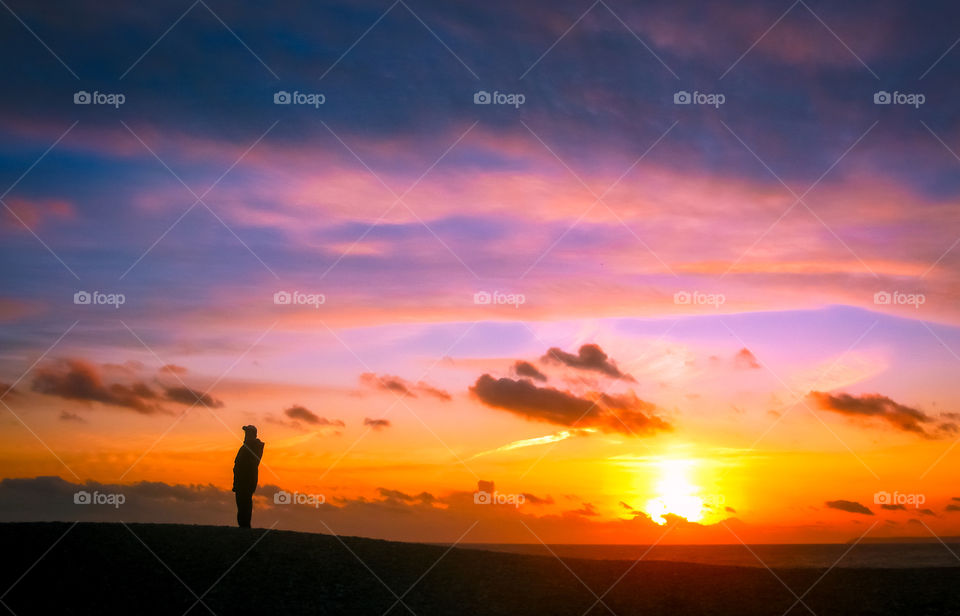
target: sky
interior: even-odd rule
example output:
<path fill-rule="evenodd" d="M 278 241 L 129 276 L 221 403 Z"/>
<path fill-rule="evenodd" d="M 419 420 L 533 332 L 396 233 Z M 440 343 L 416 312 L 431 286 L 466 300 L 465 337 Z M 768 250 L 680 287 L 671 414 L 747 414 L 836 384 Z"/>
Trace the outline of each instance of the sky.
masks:
<path fill-rule="evenodd" d="M 232 463 L 246 423 L 256 424 L 265 447 L 253 525 L 416 541 L 591 543 L 824 543 L 868 537 L 960 535 L 960 494 L 953 471 L 960 460 L 960 309 L 960 86 L 960 8 L 950 3 L 698 2 L 327 2 L 266 7 L 222 2 L 78 5 L 11 1 L 0 12 L 0 70 L 7 95 L 0 99 L 0 520 L 120 520 L 231 524 Z"/>

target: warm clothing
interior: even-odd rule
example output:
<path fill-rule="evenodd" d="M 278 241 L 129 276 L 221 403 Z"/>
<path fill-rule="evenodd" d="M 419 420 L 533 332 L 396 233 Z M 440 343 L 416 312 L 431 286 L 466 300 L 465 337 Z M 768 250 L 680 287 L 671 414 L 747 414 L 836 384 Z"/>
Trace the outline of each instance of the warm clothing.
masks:
<path fill-rule="evenodd" d="M 234 474 L 233 491 L 239 495 L 244 494 L 251 495 L 255 492 L 258 481 L 258 468 L 263 453 L 264 443 L 258 439 L 254 438 L 244 441 L 236 456 L 233 470 Z"/>

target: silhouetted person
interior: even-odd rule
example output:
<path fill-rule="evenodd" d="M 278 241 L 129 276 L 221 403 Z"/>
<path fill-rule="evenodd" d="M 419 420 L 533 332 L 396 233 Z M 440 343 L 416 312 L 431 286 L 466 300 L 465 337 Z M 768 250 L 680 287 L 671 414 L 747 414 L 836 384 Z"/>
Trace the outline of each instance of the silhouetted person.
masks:
<path fill-rule="evenodd" d="M 252 499 L 258 483 L 258 469 L 265 444 L 257 438 L 257 428 L 251 424 L 242 427 L 245 434 L 244 440 L 236 456 L 233 472 L 234 480 L 232 489 L 235 493 L 237 509 L 237 521 L 240 528 L 250 528 L 253 503 Z"/>

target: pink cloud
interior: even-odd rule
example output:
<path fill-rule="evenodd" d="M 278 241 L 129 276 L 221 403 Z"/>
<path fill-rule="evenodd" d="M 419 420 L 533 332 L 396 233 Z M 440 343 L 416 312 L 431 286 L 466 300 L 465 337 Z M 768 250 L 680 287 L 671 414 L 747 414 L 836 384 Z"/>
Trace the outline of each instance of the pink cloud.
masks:
<path fill-rule="evenodd" d="M 37 229 L 44 225 L 54 221 L 73 220 L 76 215 L 75 207 L 70 201 L 63 199 L 28 199 L 17 197 L 9 197 L 4 200 L 9 209 L 4 209 L 3 216 L 4 226 L 16 230 L 28 231 L 24 225 L 32 230 Z"/>

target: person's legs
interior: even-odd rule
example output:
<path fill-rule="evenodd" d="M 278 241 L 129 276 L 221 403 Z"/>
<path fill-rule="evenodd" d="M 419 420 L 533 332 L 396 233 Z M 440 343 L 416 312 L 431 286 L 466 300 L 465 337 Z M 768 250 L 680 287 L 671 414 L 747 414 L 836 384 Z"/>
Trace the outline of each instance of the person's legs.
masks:
<path fill-rule="evenodd" d="M 234 495 L 236 496 L 237 512 L 237 518 L 238 526 L 242 528 L 250 528 L 251 524 L 252 510 L 252 493 L 242 493 L 238 492 Z"/>

